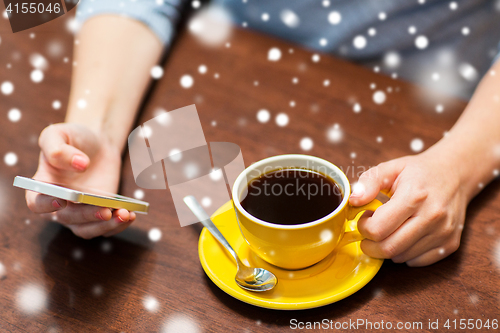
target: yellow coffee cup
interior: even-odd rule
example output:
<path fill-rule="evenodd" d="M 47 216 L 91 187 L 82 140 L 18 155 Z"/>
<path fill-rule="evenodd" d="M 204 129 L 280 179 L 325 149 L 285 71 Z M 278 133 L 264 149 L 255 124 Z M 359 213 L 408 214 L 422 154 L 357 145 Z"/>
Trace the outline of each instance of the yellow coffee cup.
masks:
<path fill-rule="evenodd" d="M 342 170 L 333 164 L 323 159 L 308 155 L 292 154 L 290 155 L 281 155 L 267 158 L 253 164 L 244 170 L 237 178 L 232 189 L 233 202 L 242 235 L 250 247 L 259 257 L 276 266 L 287 269 L 295 270 L 310 266 L 322 260 L 336 248 L 364 239 L 358 231 L 344 232 L 347 221 L 354 219 L 358 214 L 366 210 L 374 211 L 383 204 L 376 199 L 363 206 L 354 207 L 349 204 L 349 198 L 351 191 L 349 182 Z M 289 225 L 282 225 L 264 221 L 250 214 L 242 207 L 241 202 L 247 194 L 250 181 L 273 170 L 278 170 L 284 168 L 302 168 L 322 173 L 335 181 L 342 192 L 342 201 L 336 209 L 327 215 L 319 219 L 308 223 Z"/>

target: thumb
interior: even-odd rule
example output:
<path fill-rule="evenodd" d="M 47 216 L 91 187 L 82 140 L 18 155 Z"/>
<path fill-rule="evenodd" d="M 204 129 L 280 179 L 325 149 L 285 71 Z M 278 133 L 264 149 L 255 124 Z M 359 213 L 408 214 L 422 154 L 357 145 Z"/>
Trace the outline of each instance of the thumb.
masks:
<path fill-rule="evenodd" d="M 397 178 L 404 168 L 406 162 L 402 159 L 397 159 L 379 164 L 379 165 L 368 170 L 361 175 L 357 183 L 353 185 L 352 193 L 348 201 L 354 206 L 359 206 L 364 205 L 375 199 L 379 192 L 389 192 Z"/>
<path fill-rule="evenodd" d="M 39 141 L 39 145 L 42 151 L 42 154 L 46 159 L 50 165 L 58 169 L 71 171 L 82 172 L 86 170 L 90 163 L 89 156 L 71 144 L 76 139 L 70 137 L 75 134 L 71 131 L 67 131 L 66 124 L 55 124 L 45 128 L 40 135 Z"/>

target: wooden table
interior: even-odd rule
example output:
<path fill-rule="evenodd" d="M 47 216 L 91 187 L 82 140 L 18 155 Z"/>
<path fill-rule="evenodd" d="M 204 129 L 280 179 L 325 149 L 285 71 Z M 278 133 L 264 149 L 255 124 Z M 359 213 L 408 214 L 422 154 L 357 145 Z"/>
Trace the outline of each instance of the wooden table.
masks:
<path fill-rule="evenodd" d="M 206 332 L 284 332 L 290 330 L 290 320 L 294 318 L 301 322 L 328 320 L 345 322 L 363 319 L 374 322 L 422 322 L 426 332 L 428 321 L 455 319 L 500 319 L 500 236 L 500 182 L 494 180 L 470 205 L 460 250 L 437 264 L 423 268 L 412 268 L 386 260 L 378 274 L 365 288 L 338 303 L 305 311 L 272 311 L 244 304 L 221 291 L 207 278 L 199 262 L 197 248 L 200 224 L 180 228 L 169 191 L 145 190 L 145 199 L 151 203 L 151 214 L 139 218 L 133 226 L 118 236 L 87 241 L 74 236 L 69 230 L 29 212 L 24 203 L 24 192 L 11 186 L 15 175 L 34 175 L 39 151 L 36 142 L 40 132 L 47 124 L 63 121 L 70 83 L 72 35 L 65 30 L 66 16 L 38 28 L 12 35 L 5 21 L 1 18 L 0 81 L 10 80 L 16 88 L 11 96 L 0 95 L 1 131 L 0 137 L 0 261 L 3 266 L 3 277 L 0 281 L 0 331 L 57 332 L 154 332 L 176 323 L 190 331 Z M 413 85 L 326 55 L 320 55 L 320 62 L 312 62 L 312 53 L 290 44 L 249 31 L 234 29 L 229 47 L 206 49 L 187 33 L 181 35 L 166 63 L 164 76 L 154 87 L 139 120 L 143 122 L 151 118 L 157 108 L 169 110 L 196 103 L 207 141 L 230 141 L 241 146 L 246 165 L 272 155 L 287 153 L 301 153 L 300 140 L 308 136 L 315 144 L 307 153 L 325 158 L 344 168 L 353 182 L 362 169 L 386 160 L 413 153 L 409 143 L 415 138 L 422 139 L 426 148 L 433 144 L 450 128 L 465 106 L 463 101 L 441 96 L 429 104 L 422 97 L 423 91 Z M 31 82 L 29 58 L 32 53 L 41 53 L 50 61 L 44 80 L 39 84 Z M 121 193 L 131 197 L 136 189 L 127 155 L 124 163 Z M 343 132 L 342 140 L 335 144 L 327 139 L 327 133 L 335 123 Z M 282 59 L 274 63 L 267 60 L 268 50 L 277 46 L 282 52 Z M 15 107 L 22 111 L 22 118 L 14 124 L 7 119 L 7 111 Z M 195 78 L 193 88 L 183 89 L 178 80 L 185 73 Z M 256 120 L 256 112 L 261 109 L 269 109 L 272 119 L 264 124 Z M 384 90 L 388 100 L 382 104 L 374 104 L 372 97 L 376 90 Z M 157 242 L 150 241 L 147 233 L 152 227 L 160 229 L 163 237 Z M 281 111 L 289 116 L 289 125 L 278 127 L 274 120 Z M 10 167 L 2 161 L 7 152 L 15 152 L 18 163 Z M 444 113 L 435 113 L 436 102 L 444 105 Z M 62 101 L 59 111 L 51 108 L 54 100 Z M 205 75 L 197 72 L 203 63 L 209 69 Z M 361 113 L 353 112 L 354 103 L 360 103 Z M 147 310 L 154 307 L 154 298 L 158 302 L 156 312 Z"/>

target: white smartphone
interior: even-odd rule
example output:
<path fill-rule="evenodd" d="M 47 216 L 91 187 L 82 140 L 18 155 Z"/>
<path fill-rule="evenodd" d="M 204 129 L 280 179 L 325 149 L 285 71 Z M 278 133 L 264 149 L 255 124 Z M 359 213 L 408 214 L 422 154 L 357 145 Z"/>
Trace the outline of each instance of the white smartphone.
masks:
<path fill-rule="evenodd" d="M 147 214 L 149 207 L 149 203 L 136 199 L 115 194 L 111 194 L 100 191 L 88 189 L 83 190 L 72 186 L 49 183 L 20 176 L 16 176 L 14 180 L 13 186 L 27 190 L 70 201 L 74 203 L 79 203 L 111 208 L 117 209 L 122 208 L 135 212 Z"/>

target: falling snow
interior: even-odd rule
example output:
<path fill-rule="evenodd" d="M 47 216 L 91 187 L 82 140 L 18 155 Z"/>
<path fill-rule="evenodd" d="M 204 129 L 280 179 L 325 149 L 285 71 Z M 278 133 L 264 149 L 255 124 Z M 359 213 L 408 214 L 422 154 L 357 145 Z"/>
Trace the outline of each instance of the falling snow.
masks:
<path fill-rule="evenodd" d="M 80 27 L 79 23 L 77 19 L 73 17 L 73 18 L 68 19 L 66 22 L 66 27 L 69 32 L 73 34 L 75 34 L 79 31 Z"/>
<path fill-rule="evenodd" d="M 4 163 L 8 166 L 13 166 L 17 164 L 18 158 L 16 154 L 12 152 L 9 152 L 4 155 Z"/>
<path fill-rule="evenodd" d="M 33 53 L 35 54 L 30 55 L 29 60 L 30 64 L 36 69 L 45 70 L 48 68 L 48 62 L 45 57 L 38 53 Z"/>
<path fill-rule="evenodd" d="M 444 106 L 441 104 L 437 104 L 435 108 L 435 111 L 438 113 L 442 113 L 444 110 Z"/>
<path fill-rule="evenodd" d="M 159 304 L 155 297 L 149 296 L 148 296 L 144 298 L 143 303 L 144 308 L 150 312 L 156 312 L 159 308 Z"/>
<path fill-rule="evenodd" d="M 183 88 L 187 89 L 192 87 L 194 82 L 192 76 L 185 74 L 187 75 L 183 75 L 180 79 L 180 84 Z"/>
<path fill-rule="evenodd" d="M 21 111 L 18 109 L 14 108 L 10 110 L 9 109 L 8 115 L 8 119 L 12 122 L 18 122 L 21 118 Z"/>
<path fill-rule="evenodd" d="M 284 24 L 291 28 L 295 28 L 300 24 L 300 20 L 296 13 L 288 9 L 285 9 L 281 12 L 280 17 L 281 19 Z"/>
<path fill-rule="evenodd" d="M 112 248 L 112 244 L 111 242 L 106 240 L 102 242 L 101 247 L 102 252 L 107 253 L 111 252 Z"/>
<path fill-rule="evenodd" d="M 198 68 L 198 72 L 201 74 L 205 74 L 207 71 L 207 66 L 205 65 L 200 65 Z"/>
<path fill-rule="evenodd" d="M 160 79 L 163 75 L 163 68 L 160 66 L 157 65 L 152 68 L 151 69 L 150 74 L 153 79 Z"/>
<path fill-rule="evenodd" d="M 92 287 L 92 293 L 94 297 L 98 297 L 102 295 L 104 293 L 104 289 L 101 284 L 97 284 Z"/>
<path fill-rule="evenodd" d="M 356 114 L 357 113 L 361 112 L 362 109 L 360 104 L 359 103 L 355 103 L 353 106 L 353 110 Z"/>
<path fill-rule="evenodd" d="M 313 147 L 313 141 L 312 139 L 308 137 L 303 137 L 300 142 L 300 146 L 302 150 L 307 151 L 311 150 Z"/>
<path fill-rule="evenodd" d="M 493 261 L 496 266 L 498 271 L 500 272 L 500 240 L 498 240 L 494 246 L 492 255 L 493 257 Z"/>
<path fill-rule="evenodd" d="M 468 63 L 461 63 L 458 69 L 460 75 L 465 79 L 469 81 L 475 81 L 478 79 L 479 75 L 477 71 L 473 66 Z"/>
<path fill-rule="evenodd" d="M 268 13 L 263 13 L 261 16 L 262 21 L 268 21 L 270 17 Z"/>
<path fill-rule="evenodd" d="M 44 75 L 42 71 L 40 69 L 36 69 L 32 71 L 30 75 L 31 80 L 36 83 L 40 83 L 44 79 Z"/>
<path fill-rule="evenodd" d="M 287 114 L 283 113 L 279 113 L 276 117 L 275 121 L 278 126 L 282 127 L 286 126 L 289 122 L 289 118 Z"/>
<path fill-rule="evenodd" d="M 312 61 L 315 62 L 319 62 L 320 60 L 320 56 L 317 54 L 313 54 L 312 57 Z"/>
<path fill-rule="evenodd" d="M 357 182 L 353 184 L 352 185 L 352 193 L 357 193 L 361 194 L 365 193 L 365 187 L 361 182 Z"/>
<path fill-rule="evenodd" d="M 6 82 L 3 82 L 0 88 L 1 92 L 5 95 L 9 95 L 13 93 L 14 89 L 14 85 L 9 81 L 4 81 Z"/>
<path fill-rule="evenodd" d="M 424 146 L 424 142 L 420 138 L 416 138 L 411 141 L 410 146 L 411 150 L 415 152 L 419 152 L 423 150 Z"/>
<path fill-rule="evenodd" d="M 87 101 L 84 99 L 79 99 L 77 102 L 77 107 L 80 109 L 85 109 L 87 105 Z"/>
<path fill-rule="evenodd" d="M 7 272 L 5 266 L 0 261 L 0 280 L 5 278 L 7 274 Z"/>
<path fill-rule="evenodd" d="M 207 197 L 203 197 L 201 200 L 201 205 L 206 208 L 210 207 L 212 203 L 212 202 L 211 198 Z"/>
<path fill-rule="evenodd" d="M 386 53 L 383 60 L 386 67 L 391 68 L 391 69 L 399 67 L 399 66 L 401 62 L 401 58 L 399 54 L 396 52 L 393 51 Z"/>
<path fill-rule="evenodd" d="M 192 179 L 196 178 L 199 174 L 200 171 L 198 165 L 195 163 L 188 163 L 184 168 L 183 170 L 184 174 L 188 179 Z"/>
<path fill-rule="evenodd" d="M 386 94 L 381 90 L 377 90 L 379 91 L 375 91 L 373 95 L 373 101 L 377 104 L 383 104 L 386 100 Z"/>
<path fill-rule="evenodd" d="M 72 257 L 73 259 L 78 261 L 82 259 L 83 259 L 84 254 L 82 249 L 78 248 L 77 248 L 72 251 Z"/>
<path fill-rule="evenodd" d="M 257 112 L 257 120 L 262 123 L 265 123 L 269 121 L 270 119 L 270 113 L 269 111 L 265 109 L 262 109 Z"/>
<path fill-rule="evenodd" d="M 419 49 L 424 49 L 428 47 L 429 42 L 427 37 L 423 35 L 419 35 L 415 40 L 415 46 Z"/>
<path fill-rule="evenodd" d="M 328 16 L 328 20 L 330 24 L 335 25 L 339 24 L 341 22 L 342 18 L 341 14 L 337 11 L 331 11 Z"/>
<path fill-rule="evenodd" d="M 325 243 L 332 241 L 333 237 L 333 235 L 332 231 L 328 229 L 325 229 L 320 232 L 320 239 Z"/>
<path fill-rule="evenodd" d="M 275 47 L 272 47 L 268 52 L 268 60 L 271 61 L 275 62 L 280 60 L 282 55 L 281 50 Z"/>
<path fill-rule="evenodd" d="M 213 170 L 209 175 L 212 181 L 217 181 L 223 178 L 223 174 L 221 169 L 216 169 L 218 170 Z"/>
<path fill-rule="evenodd" d="M 133 195 L 135 199 L 142 200 L 144 198 L 145 194 L 143 190 L 139 189 L 138 189 L 136 190 L 135 190 Z"/>
<path fill-rule="evenodd" d="M 21 311 L 29 315 L 37 314 L 45 309 L 47 301 L 47 295 L 45 290 L 42 286 L 34 284 L 28 284 L 23 286 L 17 291 L 16 296 L 16 304 Z"/>
<path fill-rule="evenodd" d="M 163 326 L 162 333 L 199 333 L 200 331 L 196 322 L 192 319 L 182 313 L 178 313 L 168 317 Z"/>
<path fill-rule="evenodd" d="M 153 228 L 149 230 L 148 235 L 149 239 L 154 242 L 156 242 L 160 240 L 162 235 L 162 232 L 157 228 Z"/>
<path fill-rule="evenodd" d="M 329 141 L 333 143 L 337 143 L 341 141 L 343 137 L 343 132 L 339 124 L 334 124 L 327 132 L 327 137 Z"/>
<path fill-rule="evenodd" d="M 170 161 L 175 162 L 173 163 L 179 162 L 182 158 L 182 153 L 180 149 L 174 148 L 169 152 L 169 157 Z"/>
<path fill-rule="evenodd" d="M 367 42 L 366 38 L 363 36 L 362 35 L 358 35 L 353 39 L 353 43 L 354 47 L 358 49 L 362 49 L 366 46 Z"/>
<path fill-rule="evenodd" d="M 58 100 L 54 100 L 52 104 L 52 107 L 56 110 L 57 110 L 61 108 L 61 102 Z"/>
<path fill-rule="evenodd" d="M 188 23 L 188 29 L 200 42 L 208 46 L 218 46 L 224 43 L 226 43 L 232 32 L 232 18 L 227 10 L 219 6 L 212 5 L 197 11 L 195 15 L 190 20 Z"/>

